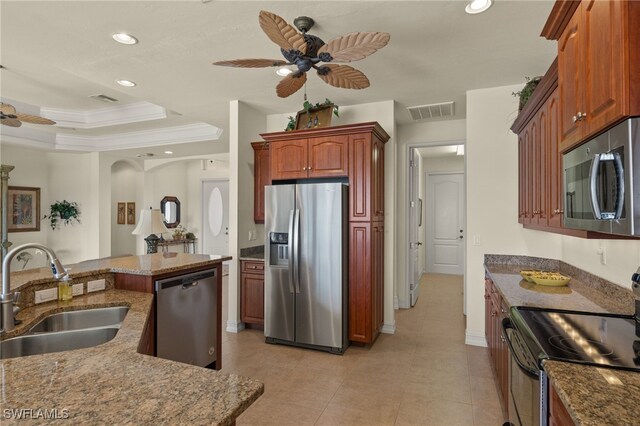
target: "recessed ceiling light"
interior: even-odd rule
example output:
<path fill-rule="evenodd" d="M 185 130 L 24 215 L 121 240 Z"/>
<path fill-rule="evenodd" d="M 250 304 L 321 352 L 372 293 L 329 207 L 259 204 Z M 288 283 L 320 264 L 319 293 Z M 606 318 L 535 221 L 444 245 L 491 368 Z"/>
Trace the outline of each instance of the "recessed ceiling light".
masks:
<path fill-rule="evenodd" d="M 489 9 L 492 4 L 492 0 L 472 0 L 465 8 L 465 12 L 469 14 L 478 14 L 483 12 Z"/>
<path fill-rule="evenodd" d="M 137 38 L 125 33 L 114 33 L 112 36 L 113 39 L 118 42 L 122 44 L 130 45 L 137 44 L 138 42 Z"/>
<path fill-rule="evenodd" d="M 276 72 L 277 75 L 285 77 L 293 72 L 291 69 L 285 66 L 278 68 Z"/>
<path fill-rule="evenodd" d="M 171 151 L 165 151 L 164 153 L 169 155 L 174 153 Z"/>
<path fill-rule="evenodd" d="M 136 86 L 136 83 L 128 80 L 116 80 L 117 83 L 122 86 L 127 87 L 132 87 Z"/>

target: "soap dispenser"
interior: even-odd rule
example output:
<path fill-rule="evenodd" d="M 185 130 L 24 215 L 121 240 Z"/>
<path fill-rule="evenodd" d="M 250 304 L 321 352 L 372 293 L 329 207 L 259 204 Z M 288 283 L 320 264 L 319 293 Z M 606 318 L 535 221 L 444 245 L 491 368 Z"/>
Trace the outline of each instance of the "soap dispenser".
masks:
<path fill-rule="evenodd" d="M 72 289 L 69 276 L 67 275 L 58 282 L 58 300 L 63 302 L 71 300 L 73 296 Z"/>

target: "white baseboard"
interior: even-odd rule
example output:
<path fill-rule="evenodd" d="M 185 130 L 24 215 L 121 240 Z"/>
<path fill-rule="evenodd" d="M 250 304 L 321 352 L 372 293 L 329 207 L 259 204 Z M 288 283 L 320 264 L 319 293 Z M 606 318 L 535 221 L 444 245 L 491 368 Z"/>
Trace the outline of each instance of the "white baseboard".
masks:
<path fill-rule="evenodd" d="M 480 335 L 467 332 L 465 332 L 465 344 L 475 346 L 487 347 L 488 346 L 485 335 L 483 334 Z"/>
<path fill-rule="evenodd" d="M 395 322 L 394 320 L 394 323 L 390 324 L 384 323 L 381 329 L 381 333 L 390 334 L 395 334 L 396 329 Z"/>
<path fill-rule="evenodd" d="M 235 322 L 237 321 L 228 320 L 227 322 L 226 331 L 228 332 L 237 333 L 245 329 L 245 324 L 242 322 Z"/>

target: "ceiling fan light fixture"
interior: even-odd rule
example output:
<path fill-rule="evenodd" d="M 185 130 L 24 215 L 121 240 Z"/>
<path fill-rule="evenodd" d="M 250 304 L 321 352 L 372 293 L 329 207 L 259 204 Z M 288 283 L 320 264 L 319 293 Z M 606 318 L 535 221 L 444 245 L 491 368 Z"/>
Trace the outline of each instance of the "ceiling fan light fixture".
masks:
<path fill-rule="evenodd" d="M 126 80 L 116 80 L 116 83 L 122 86 L 127 87 L 135 87 L 136 85 L 136 83 L 132 81 Z"/>
<path fill-rule="evenodd" d="M 483 12 L 489 9 L 492 5 L 492 0 L 471 0 L 465 8 L 465 12 L 469 14 L 478 14 Z"/>
<path fill-rule="evenodd" d="M 111 36 L 116 42 L 127 45 L 133 45 L 138 43 L 138 39 L 131 35 L 126 33 L 115 33 Z"/>
<path fill-rule="evenodd" d="M 276 70 L 276 74 L 280 76 L 285 77 L 293 72 L 291 69 L 285 66 L 284 66 L 282 67 L 281 67 Z"/>

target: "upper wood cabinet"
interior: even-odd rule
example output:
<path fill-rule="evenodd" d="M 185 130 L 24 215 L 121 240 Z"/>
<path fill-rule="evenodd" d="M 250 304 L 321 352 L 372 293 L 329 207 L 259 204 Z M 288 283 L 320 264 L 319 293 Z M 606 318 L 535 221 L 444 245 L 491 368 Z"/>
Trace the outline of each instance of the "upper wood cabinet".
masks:
<path fill-rule="evenodd" d="M 264 142 L 255 142 L 251 144 L 254 151 L 254 223 L 264 223 L 265 218 L 264 201 L 264 194 L 265 196 L 264 186 L 271 184 L 270 171 L 271 166 L 270 161 L 269 144 Z"/>
<path fill-rule="evenodd" d="M 583 0 L 569 18 L 558 40 L 558 82 L 560 97 L 560 130 L 561 136 L 560 149 L 564 152 L 627 117 L 640 114 L 640 78 L 637 71 L 640 65 L 638 44 L 640 40 L 640 2 L 632 1 Z M 558 23 L 561 19 L 554 18 Z"/>
<path fill-rule="evenodd" d="M 310 178 L 335 177 L 348 176 L 348 137 L 345 135 L 314 138 L 278 141 L 271 142 L 271 180 L 284 180 Z"/>

